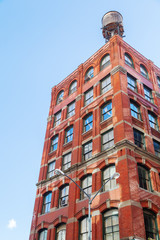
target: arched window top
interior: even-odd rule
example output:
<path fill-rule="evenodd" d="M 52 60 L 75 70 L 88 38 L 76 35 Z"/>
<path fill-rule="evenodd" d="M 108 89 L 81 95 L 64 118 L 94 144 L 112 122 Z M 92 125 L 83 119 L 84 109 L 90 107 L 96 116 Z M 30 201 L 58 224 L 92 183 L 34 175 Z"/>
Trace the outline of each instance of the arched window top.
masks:
<path fill-rule="evenodd" d="M 100 70 L 102 70 L 110 64 L 110 55 L 109 54 L 105 54 L 107 55 L 103 56 L 102 60 L 101 58 L 100 66 Z"/>
<path fill-rule="evenodd" d="M 76 91 L 77 89 L 77 81 L 76 80 L 74 81 L 70 84 L 69 92 L 69 96 L 70 95 Z"/>
<path fill-rule="evenodd" d="M 125 53 L 125 63 L 131 67 L 135 68 L 134 67 L 133 60 L 131 56 L 127 53 Z"/>
<path fill-rule="evenodd" d="M 66 224 L 62 224 L 58 226 L 56 232 L 56 236 L 57 234 L 56 239 L 59 240 L 65 240 L 66 238 Z"/>
<path fill-rule="evenodd" d="M 60 207 L 63 207 L 67 205 L 68 203 L 69 188 L 69 184 L 65 184 L 67 185 L 63 185 L 60 189 L 59 204 Z"/>
<path fill-rule="evenodd" d="M 47 229 L 43 229 L 39 231 L 39 236 L 38 240 L 47 240 Z"/>
<path fill-rule="evenodd" d="M 64 95 L 64 91 L 62 91 L 64 90 L 60 91 L 57 97 L 57 102 L 55 103 L 59 104 L 63 99 Z"/>
<path fill-rule="evenodd" d="M 104 214 L 104 217 L 113 216 L 114 215 L 118 215 L 118 209 L 114 208 L 116 209 L 112 209 L 108 211 L 107 210 Z"/>
<path fill-rule="evenodd" d="M 103 223 L 104 229 L 104 239 L 120 239 L 119 236 L 119 225 L 118 210 L 116 209 L 112 209 L 108 211 L 103 214 L 104 224 Z"/>
<path fill-rule="evenodd" d="M 106 182 L 108 178 L 112 177 L 115 172 L 116 172 L 115 167 L 115 165 L 111 165 L 109 166 L 103 170 L 103 185 L 104 183 L 105 185 L 104 184 L 103 190 L 103 191 L 107 191 L 116 187 L 116 179 L 112 179 L 106 183 L 106 185 L 105 182 Z"/>
<path fill-rule="evenodd" d="M 89 195 L 91 195 L 92 191 L 92 175 L 90 174 L 87 175 L 83 177 L 85 178 L 82 178 L 81 182 L 81 186 L 84 191 Z M 86 194 L 83 194 L 85 193 L 81 191 L 81 199 L 82 199 L 86 198 Z"/>
<path fill-rule="evenodd" d="M 155 213 L 154 213 L 151 211 L 147 209 L 144 209 L 143 211 L 144 217 L 145 229 L 146 235 L 146 239 L 159 239 L 158 235 L 158 231 L 156 217 Z"/>
<path fill-rule="evenodd" d="M 141 75 L 148 79 L 149 79 L 148 72 L 145 66 L 141 64 L 140 65 L 140 69 Z"/>
<path fill-rule="evenodd" d="M 94 69 L 95 68 L 91 67 L 86 71 L 85 78 L 85 82 L 88 82 L 90 79 L 94 77 Z"/>

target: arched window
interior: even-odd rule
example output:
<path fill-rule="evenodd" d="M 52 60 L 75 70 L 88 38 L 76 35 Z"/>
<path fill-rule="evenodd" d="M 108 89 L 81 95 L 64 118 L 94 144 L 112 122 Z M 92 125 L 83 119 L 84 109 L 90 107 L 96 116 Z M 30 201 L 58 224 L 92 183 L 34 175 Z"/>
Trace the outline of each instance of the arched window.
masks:
<path fill-rule="evenodd" d="M 146 235 L 146 239 L 153 239 L 158 240 L 159 238 L 158 233 L 158 229 L 157 225 L 156 216 L 153 212 L 146 209 L 145 208 L 143 212 L 144 216 L 145 228 Z"/>
<path fill-rule="evenodd" d="M 82 189 L 89 195 L 91 195 L 92 191 L 92 175 L 87 175 L 86 177 L 82 179 L 81 184 Z M 83 199 L 87 197 L 81 190 L 81 199 Z"/>
<path fill-rule="evenodd" d="M 144 65 L 142 65 L 141 63 L 140 68 L 141 75 L 148 79 L 149 79 L 148 74 L 148 72 Z"/>
<path fill-rule="evenodd" d="M 103 230 L 104 235 L 104 239 L 106 240 L 110 239 L 108 240 L 116 240 L 114 239 L 118 240 L 120 239 L 119 234 L 119 226 L 118 211 L 117 209 L 113 209 L 111 210 L 110 210 L 103 214 L 104 224 L 103 223 L 104 228 L 104 232 Z"/>
<path fill-rule="evenodd" d="M 38 240 L 47 240 L 47 229 L 43 229 L 39 232 L 39 236 Z"/>
<path fill-rule="evenodd" d="M 86 217 L 82 219 L 79 223 L 79 239 L 82 240 L 87 240 L 88 238 L 88 217 Z"/>
<path fill-rule="evenodd" d="M 43 203 L 42 210 L 42 214 L 47 213 L 50 211 L 51 200 L 52 192 L 47 192 L 43 197 Z"/>
<path fill-rule="evenodd" d="M 57 97 L 57 102 L 55 103 L 59 104 L 63 99 L 64 93 L 63 89 L 62 91 L 60 91 Z"/>
<path fill-rule="evenodd" d="M 102 121 L 104 121 L 111 117 L 112 117 L 112 102 L 107 102 L 106 104 L 102 106 L 101 111 L 101 117 Z"/>
<path fill-rule="evenodd" d="M 135 68 L 134 67 L 133 61 L 131 57 L 128 53 L 127 53 L 125 53 L 125 63 L 131 67 Z"/>
<path fill-rule="evenodd" d="M 150 191 L 152 190 L 150 177 L 150 173 L 148 169 L 140 165 L 138 165 L 138 171 L 139 181 L 139 185 L 140 187 L 145 189 L 149 191 Z"/>
<path fill-rule="evenodd" d="M 59 206 L 62 207 L 66 206 L 68 203 L 69 188 L 69 185 L 67 185 L 63 186 L 60 190 L 59 201 Z"/>
<path fill-rule="evenodd" d="M 85 75 L 85 82 L 87 82 L 92 78 L 94 77 L 94 68 L 92 67 L 90 67 L 87 71 Z"/>
<path fill-rule="evenodd" d="M 56 240 L 65 240 L 66 238 L 66 225 L 64 224 L 62 224 L 57 228 L 56 233 Z"/>
<path fill-rule="evenodd" d="M 104 170 L 103 171 L 103 185 L 107 180 L 107 179 L 111 177 L 116 171 L 115 170 L 115 166 L 113 165 L 111 166 L 110 166 Z M 104 185 L 103 190 L 103 191 L 107 191 L 116 187 L 116 179 L 113 179 L 111 180 Z"/>
<path fill-rule="evenodd" d="M 77 81 L 76 80 L 72 82 L 69 89 L 69 95 L 73 93 L 77 90 Z"/>
<path fill-rule="evenodd" d="M 110 64 L 110 56 L 111 55 L 107 54 L 101 59 L 100 66 L 100 70 L 102 70 Z"/>

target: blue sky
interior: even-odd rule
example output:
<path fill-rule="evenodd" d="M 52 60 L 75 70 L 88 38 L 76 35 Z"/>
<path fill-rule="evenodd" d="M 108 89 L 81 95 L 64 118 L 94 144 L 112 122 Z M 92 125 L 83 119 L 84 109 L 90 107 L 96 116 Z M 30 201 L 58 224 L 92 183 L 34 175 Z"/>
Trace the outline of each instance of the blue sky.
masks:
<path fill-rule="evenodd" d="M 1 165 L 0 170 L 1 192 L 0 202 L 1 206 L 0 223 L 0 231 L 1 239 L 6 240 L 28 240 L 32 216 L 37 183 L 45 133 L 48 113 L 49 109 L 51 88 L 61 81 L 87 59 L 105 43 L 101 33 L 101 19 L 104 14 L 111 10 L 117 10 L 123 15 L 124 23 L 124 28 L 126 36 L 124 40 L 146 57 L 152 60 L 156 65 L 160 67 L 160 49 L 159 45 L 160 41 L 160 0 L 136 0 L 132 1 L 124 0 L 114 0 L 110 1 L 106 0 L 76 0 L 60 1 L 48 0 L 44 1 L 40 0 L 0 0 L 0 70 L 1 92 L 0 96 L 1 112 L 1 123 L 0 127 L 1 137 L 0 141 L 1 151 Z"/>

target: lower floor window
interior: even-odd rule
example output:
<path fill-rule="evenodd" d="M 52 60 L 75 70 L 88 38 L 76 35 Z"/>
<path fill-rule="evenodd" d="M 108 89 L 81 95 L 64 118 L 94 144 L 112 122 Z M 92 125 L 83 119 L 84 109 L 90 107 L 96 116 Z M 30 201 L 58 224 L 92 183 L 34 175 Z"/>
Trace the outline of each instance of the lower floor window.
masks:
<path fill-rule="evenodd" d="M 80 232 L 80 238 L 78 239 L 83 240 L 88 240 L 88 217 L 85 217 L 84 219 L 80 221 L 80 229 L 79 234 Z"/>
<path fill-rule="evenodd" d="M 157 240 L 159 239 L 158 235 L 158 231 L 156 218 L 155 213 L 154 215 L 151 211 L 145 210 L 144 211 L 144 220 L 145 224 L 146 238 L 147 240 L 151 239 L 150 240 L 152 239 Z"/>
<path fill-rule="evenodd" d="M 109 211 L 108 210 L 105 214 L 104 212 L 104 240 L 117 240 L 121 239 L 119 237 L 119 224 L 118 215 L 118 211 L 117 209 L 113 209 Z"/>
<path fill-rule="evenodd" d="M 47 229 L 43 229 L 39 234 L 39 236 L 38 240 L 47 240 Z"/>
<path fill-rule="evenodd" d="M 65 240 L 66 238 L 66 226 L 67 225 L 63 224 L 61 225 L 57 228 L 56 235 L 56 240 Z"/>

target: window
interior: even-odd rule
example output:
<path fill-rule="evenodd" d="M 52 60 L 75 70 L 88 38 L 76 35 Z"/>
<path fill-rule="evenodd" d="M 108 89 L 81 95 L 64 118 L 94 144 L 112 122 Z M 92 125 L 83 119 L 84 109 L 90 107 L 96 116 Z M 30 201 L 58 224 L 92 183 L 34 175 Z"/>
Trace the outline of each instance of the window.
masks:
<path fill-rule="evenodd" d="M 63 156 L 63 168 L 62 166 L 63 170 L 67 170 L 71 165 L 71 153 L 69 153 Z"/>
<path fill-rule="evenodd" d="M 58 94 L 57 99 L 57 104 L 59 104 L 63 99 L 64 95 L 64 91 L 62 91 Z"/>
<path fill-rule="evenodd" d="M 144 87 L 144 91 L 145 99 L 149 100 L 147 101 L 153 102 L 152 91 L 151 89 L 145 86 Z"/>
<path fill-rule="evenodd" d="M 53 176 L 54 176 L 55 165 L 55 161 L 52 162 L 48 164 L 47 178 L 48 179 L 52 177 Z"/>
<path fill-rule="evenodd" d="M 86 132 L 90 130 L 91 128 L 92 130 L 93 124 L 93 114 L 89 114 L 91 115 L 87 115 L 84 119 L 83 122 L 84 128 L 84 132 Z"/>
<path fill-rule="evenodd" d="M 127 77 L 128 87 L 134 91 L 137 91 L 136 80 L 134 77 L 128 74 L 127 73 Z"/>
<path fill-rule="evenodd" d="M 145 67 L 141 64 L 140 67 L 140 71 L 141 75 L 148 79 L 149 79 L 148 74 L 148 73 Z"/>
<path fill-rule="evenodd" d="M 119 234 L 119 227 L 118 210 L 116 209 L 112 209 L 114 210 L 106 211 L 108 212 L 104 213 L 103 217 L 104 221 L 104 232 L 103 230 L 104 234 L 104 239 L 107 240 L 118 240 L 120 239 Z"/>
<path fill-rule="evenodd" d="M 111 117 L 112 117 L 112 102 L 108 102 L 108 103 L 104 105 L 101 109 L 102 121 L 106 120 Z"/>
<path fill-rule="evenodd" d="M 155 140 L 153 140 L 154 149 L 155 153 L 156 156 L 160 157 L 160 143 Z"/>
<path fill-rule="evenodd" d="M 60 124 L 61 120 L 61 111 L 57 113 L 54 115 L 54 127 L 58 126 Z"/>
<path fill-rule="evenodd" d="M 82 189 L 89 195 L 91 195 L 92 191 L 92 175 L 88 175 L 82 180 L 81 185 Z M 81 199 L 83 199 L 87 197 L 81 190 Z"/>
<path fill-rule="evenodd" d="M 157 118 L 156 115 L 152 114 L 154 113 L 148 112 L 149 119 L 150 127 L 154 128 L 154 129 L 158 130 Z"/>
<path fill-rule="evenodd" d="M 56 240 L 65 240 L 66 238 L 66 226 L 67 225 L 63 224 L 59 226 L 56 231 Z"/>
<path fill-rule="evenodd" d="M 100 66 L 100 70 L 102 70 L 110 64 L 110 55 L 108 54 L 104 56 L 101 61 Z"/>
<path fill-rule="evenodd" d="M 69 95 L 70 95 L 76 91 L 77 89 L 77 81 L 73 81 L 70 86 L 69 91 Z"/>
<path fill-rule="evenodd" d="M 89 142 L 83 145 L 83 160 L 85 161 L 92 157 L 92 142 L 93 141 Z"/>
<path fill-rule="evenodd" d="M 103 185 L 107 180 L 107 179 L 111 177 L 116 171 L 115 170 L 115 166 L 110 166 L 103 171 Z M 103 190 L 103 191 L 107 191 L 116 187 L 116 179 L 113 179 L 111 180 L 104 185 Z"/>
<path fill-rule="evenodd" d="M 39 236 L 38 240 L 47 240 L 47 229 L 43 229 L 39 234 Z"/>
<path fill-rule="evenodd" d="M 94 77 L 94 68 L 92 67 L 90 67 L 87 71 L 85 75 L 85 82 L 87 82 L 92 78 Z"/>
<path fill-rule="evenodd" d="M 157 80 L 159 88 L 160 88 L 160 76 L 157 76 Z"/>
<path fill-rule="evenodd" d="M 69 185 L 67 185 L 62 188 L 60 190 L 59 205 L 61 207 L 63 207 L 67 205 L 68 203 L 69 188 Z"/>
<path fill-rule="evenodd" d="M 144 189 L 151 191 L 151 184 L 149 170 L 145 168 L 142 166 L 138 165 L 138 170 L 139 182 L 139 186 Z"/>
<path fill-rule="evenodd" d="M 140 108 L 139 107 L 135 102 L 131 101 L 130 104 L 131 112 L 131 116 L 137 119 L 141 120 L 140 112 Z"/>
<path fill-rule="evenodd" d="M 102 150 L 105 150 L 113 146 L 114 144 L 114 140 L 113 129 L 112 129 L 108 131 L 102 135 Z"/>
<path fill-rule="evenodd" d="M 103 79 L 101 81 L 101 94 L 103 94 L 109 90 L 110 88 L 111 90 L 111 79 L 110 75 L 108 75 Z"/>
<path fill-rule="evenodd" d="M 149 240 L 153 239 L 158 240 L 159 238 L 157 223 L 156 219 L 156 215 L 152 212 L 146 209 L 144 209 L 144 220 L 145 226 L 146 238 L 147 240 L 151 239 Z"/>
<path fill-rule="evenodd" d="M 131 67 L 135 68 L 134 67 L 133 61 L 130 55 L 126 53 L 125 54 L 125 63 Z"/>
<path fill-rule="evenodd" d="M 85 106 L 89 104 L 93 101 L 93 88 L 90 89 L 86 92 L 84 94 L 84 104 Z"/>
<path fill-rule="evenodd" d="M 144 145 L 144 134 L 136 129 L 133 129 L 134 135 L 134 142 L 138 147 L 142 148 L 146 147 Z"/>
<path fill-rule="evenodd" d="M 58 142 L 58 135 L 54 136 L 51 140 L 51 152 L 57 150 Z"/>
<path fill-rule="evenodd" d="M 49 192 L 45 194 L 43 198 L 43 199 L 42 214 L 47 213 L 50 211 L 51 200 L 52 192 Z"/>
<path fill-rule="evenodd" d="M 87 240 L 88 238 L 88 217 L 85 217 L 84 219 L 80 221 L 80 228 L 79 233 L 80 235 L 79 240 Z"/>
<path fill-rule="evenodd" d="M 73 126 L 68 128 L 67 129 L 65 132 L 65 143 L 67 143 L 73 140 Z"/>
<path fill-rule="evenodd" d="M 67 106 L 67 118 L 68 118 L 74 115 L 75 113 L 75 101 L 71 103 Z"/>

